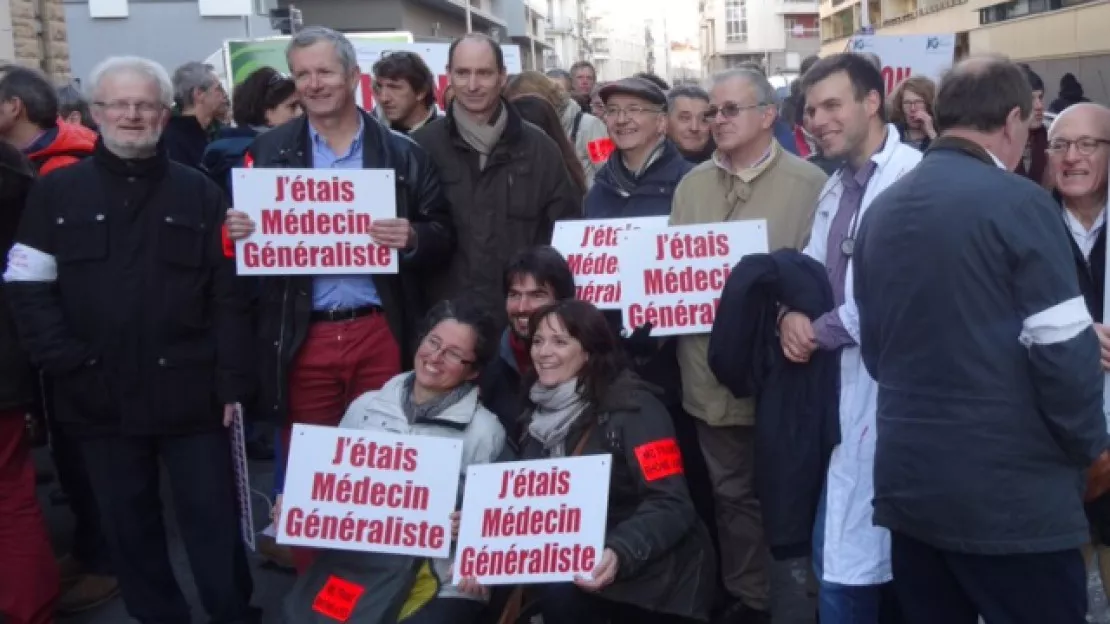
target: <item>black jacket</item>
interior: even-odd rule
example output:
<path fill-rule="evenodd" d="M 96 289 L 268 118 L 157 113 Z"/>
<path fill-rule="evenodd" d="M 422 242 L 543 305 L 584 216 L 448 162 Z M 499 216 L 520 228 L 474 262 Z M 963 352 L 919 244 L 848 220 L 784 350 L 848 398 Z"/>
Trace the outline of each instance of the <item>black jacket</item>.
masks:
<path fill-rule="evenodd" d="M 36 373 L 25 350 L 21 346 L 8 300 L 7 287 L 0 284 L 0 411 L 23 408 L 36 402 Z M 0 147 L 0 245 L 5 252 L 12 247 L 24 209 L 26 199 L 34 178 L 31 165 L 16 148 L 4 143 Z M 6 252 L 2 258 L 3 270 L 7 269 L 8 258 Z"/>
<path fill-rule="evenodd" d="M 568 454 L 577 446 L 582 435 L 588 432 L 589 436 L 581 455 L 612 454 L 605 546 L 616 552 L 619 562 L 618 575 L 614 583 L 601 592 L 602 598 L 652 611 L 704 620 L 708 618 L 716 578 L 715 559 L 709 534 L 695 512 L 682 471 L 663 470 L 646 476 L 639 455 L 650 449 L 668 449 L 658 455 L 662 458 L 673 452 L 673 459 L 680 459 L 670 416 L 666 409 L 631 372 L 621 375 L 598 405 L 590 406 L 573 426 L 565 442 Z M 521 455 L 527 460 L 546 456 L 542 444 L 526 436 Z"/>
<path fill-rule="evenodd" d="M 44 177 L 33 187 L 17 237 L 13 258 L 22 256 L 20 276 L 8 280 L 7 289 L 23 341 L 35 362 L 54 378 L 56 420 L 75 434 L 121 433 L 128 435 L 185 434 L 222 428 L 222 405 L 248 400 L 253 392 L 249 303 L 240 286 L 233 260 L 223 256 L 220 231 L 228 207 L 221 191 L 199 172 L 169 160 L 163 149 L 150 159 L 122 161 L 99 143 L 93 157 Z"/>
<path fill-rule="evenodd" d="M 201 126 L 196 117 L 191 115 L 174 115 L 169 119 L 161 138 L 161 142 L 171 160 L 196 168 L 201 166 L 203 155 L 211 139 L 209 131 Z"/>
<path fill-rule="evenodd" d="M 518 453 L 522 432 L 521 418 L 525 408 L 525 397 L 522 382 L 523 373 L 518 368 L 515 356 L 510 341 L 510 328 L 503 332 L 497 354 L 484 369 L 479 377 L 480 400 L 486 408 L 497 416 L 505 430 L 507 444 L 514 453 Z"/>
<path fill-rule="evenodd" d="M 1050 552 L 1077 548 L 1091 538 L 1082 503 L 1085 469 L 1107 448 L 1108 438 L 1103 411 L 1103 382 L 1097 336 L 1090 326 L 1078 333 L 1045 331 L 1029 336 L 1025 329 L 1043 312 L 1070 320 L 1080 291 L 1075 266 L 1057 204 L 1036 183 L 996 166 L 987 152 L 971 142 L 943 136 L 934 141 L 921 163 L 876 197 L 859 227 L 853 263 L 863 362 L 878 385 L 874 523 L 946 550 L 991 555 Z"/>
<path fill-rule="evenodd" d="M 786 249 L 771 254 L 746 255 L 731 273 L 722 292 L 717 318 L 710 336 L 708 363 L 716 378 L 738 398 L 755 397 L 757 402 L 755 424 L 755 465 L 756 487 L 768 542 L 776 560 L 808 555 L 816 513 L 832 450 L 840 441 L 839 404 L 839 352 L 816 350 L 807 364 L 790 363 L 782 352 L 777 325 L 780 303 L 814 320 L 834 307 L 833 294 L 824 266 L 796 250 Z"/>
<path fill-rule="evenodd" d="M 455 226 L 458 230 L 458 245 L 453 256 L 444 261 L 445 270 L 432 280 L 431 300 L 448 299 L 465 292 L 475 296 L 493 311 L 504 311 L 503 269 L 518 251 L 534 246 L 550 244 L 555 221 L 580 217 L 582 213 L 582 195 L 575 187 L 565 166 L 560 148 L 541 129 L 523 120 L 513 106 L 503 102 L 499 114 L 508 116 L 504 131 L 489 157 L 484 170 L 479 171 L 479 155 L 460 135 L 456 125 L 454 105 L 450 107 L 446 115 L 422 127 L 410 136 L 428 152 L 440 171 Z"/>
<path fill-rule="evenodd" d="M 411 253 L 401 254 L 401 272 L 393 275 L 377 274 L 373 278 L 388 324 L 401 349 L 401 370 L 410 370 L 414 352 L 417 327 L 427 308 L 423 285 L 450 259 L 455 243 L 455 231 L 441 188 L 436 168 L 422 148 L 406 137 L 387 129 L 365 111 L 361 111 L 364 123 L 363 160 L 365 168 L 392 168 L 396 173 L 397 217 L 409 219 L 417 235 L 417 247 Z M 312 278 L 308 276 L 263 278 L 259 279 L 258 338 L 258 360 L 261 374 L 260 393 L 265 416 L 284 422 L 287 408 L 286 386 L 290 367 L 307 334 L 312 308 Z M 307 118 L 300 117 L 260 135 L 248 150 L 255 167 L 290 168 L 309 168 L 313 167 Z"/>

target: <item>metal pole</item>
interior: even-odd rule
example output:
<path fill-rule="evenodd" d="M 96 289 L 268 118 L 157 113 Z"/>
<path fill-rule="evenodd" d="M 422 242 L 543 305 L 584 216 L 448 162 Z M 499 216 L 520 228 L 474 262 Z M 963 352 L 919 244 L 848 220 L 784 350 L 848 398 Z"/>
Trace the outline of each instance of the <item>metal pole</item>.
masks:
<path fill-rule="evenodd" d="M 861 12 L 861 30 L 868 33 L 871 25 L 869 18 L 869 5 L 868 0 L 861 0 L 860 4 Z"/>
<path fill-rule="evenodd" d="M 469 33 L 473 32 L 472 27 L 472 14 L 471 9 L 470 0 L 463 0 L 465 7 L 465 19 L 466 31 L 469 35 Z"/>

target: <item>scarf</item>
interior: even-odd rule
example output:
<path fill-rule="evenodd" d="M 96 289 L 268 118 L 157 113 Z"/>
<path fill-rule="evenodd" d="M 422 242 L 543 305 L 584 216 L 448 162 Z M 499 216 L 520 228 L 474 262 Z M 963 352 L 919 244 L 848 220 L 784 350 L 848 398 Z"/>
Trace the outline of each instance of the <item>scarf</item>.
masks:
<path fill-rule="evenodd" d="M 565 441 L 569 431 L 586 406 L 585 402 L 577 391 L 578 379 L 574 378 L 552 388 L 548 388 L 537 383 L 530 389 L 529 398 L 536 407 L 532 414 L 528 430 L 530 435 L 544 446 L 550 457 L 562 457 L 566 455 Z"/>
<path fill-rule="evenodd" d="M 531 362 L 530 347 L 525 340 L 516 335 L 512 330 L 508 330 L 508 335 L 509 345 L 517 368 L 517 372 L 524 376 L 531 368 Z"/>
<path fill-rule="evenodd" d="M 465 113 L 459 114 L 455 104 L 452 104 L 452 111 L 455 124 L 461 138 L 473 149 L 479 153 L 479 169 L 484 170 L 489 156 L 499 141 L 506 127 L 509 114 L 506 106 L 502 103 L 489 124 L 480 124 L 476 122 Z"/>
<path fill-rule="evenodd" d="M 634 172 L 628 168 L 624 158 L 611 158 L 607 161 L 605 166 L 609 168 L 614 182 L 623 195 L 628 196 L 637 188 L 641 179 L 649 167 L 659 160 L 665 149 L 667 138 L 663 137 L 652 150 L 639 169 Z"/>
<path fill-rule="evenodd" d="M 469 394 L 473 387 L 472 383 L 466 382 L 446 393 L 421 404 L 415 403 L 414 392 L 415 374 L 410 373 L 404 382 L 402 390 L 402 408 L 407 420 L 411 424 L 425 423 L 436 419 L 446 411 L 458 403 Z"/>

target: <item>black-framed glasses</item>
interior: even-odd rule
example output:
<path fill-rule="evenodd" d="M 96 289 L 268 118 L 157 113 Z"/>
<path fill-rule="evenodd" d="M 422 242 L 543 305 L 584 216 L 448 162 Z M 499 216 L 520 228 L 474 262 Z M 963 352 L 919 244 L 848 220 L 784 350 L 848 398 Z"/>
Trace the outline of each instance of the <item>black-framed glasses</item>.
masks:
<path fill-rule="evenodd" d="M 729 102 L 719 107 L 711 105 L 702 115 L 703 121 L 710 122 L 716 119 L 719 113 L 727 119 L 731 119 L 736 117 L 743 112 L 749 110 L 758 109 L 767 106 L 767 103 L 758 103 L 751 105 L 741 105 Z"/>
<path fill-rule="evenodd" d="M 1050 140 L 1045 151 L 1051 153 L 1066 154 L 1074 144 L 1079 154 L 1086 156 L 1094 154 L 1101 145 L 1110 144 L 1110 140 L 1091 137 L 1081 137 L 1077 140 L 1057 139 Z"/>

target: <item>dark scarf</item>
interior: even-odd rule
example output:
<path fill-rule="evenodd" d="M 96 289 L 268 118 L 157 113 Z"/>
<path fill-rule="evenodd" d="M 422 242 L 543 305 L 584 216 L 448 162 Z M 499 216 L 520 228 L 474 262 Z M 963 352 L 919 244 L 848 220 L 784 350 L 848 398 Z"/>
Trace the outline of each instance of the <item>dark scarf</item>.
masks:
<path fill-rule="evenodd" d="M 623 157 L 617 152 L 613 153 L 618 157 L 610 157 L 605 165 L 609 169 L 615 184 L 622 193 L 627 196 L 637 188 L 641 179 L 652 166 L 661 159 L 665 150 L 668 140 L 664 136 L 649 154 L 638 172 L 633 172 L 625 166 Z"/>
<path fill-rule="evenodd" d="M 523 339 L 518 336 L 510 328 L 509 333 L 509 343 L 518 372 L 523 376 L 531 369 L 530 349 Z"/>
<path fill-rule="evenodd" d="M 473 388 L 471 383 L 465 382 L 447 393 L 434 398 L 422 404 L 416 404 L 414 400 L 414 393 L 415 373 L 410 373 L 404 382 L 403 389 L 402 408 L 407 420 L 411 424 L 425 423 L 433 421 L 468 395 Z"/>

